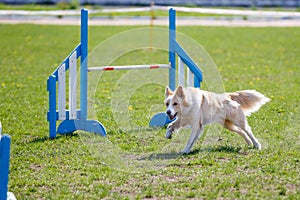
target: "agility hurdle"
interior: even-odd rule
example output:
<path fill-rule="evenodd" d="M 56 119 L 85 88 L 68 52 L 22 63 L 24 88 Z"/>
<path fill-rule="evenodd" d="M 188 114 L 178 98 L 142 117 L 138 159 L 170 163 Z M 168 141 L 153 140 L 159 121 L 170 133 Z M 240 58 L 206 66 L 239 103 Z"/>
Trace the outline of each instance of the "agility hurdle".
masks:
<path fill-rule="evenodd" d="M 88 46 L 88 11 L 82 8 L 81 13 L 81 41 L 70 54 L 49 77 L 47 81 L 47 88 L 49 95 L 49 110 L 47 114 L 47 119 L 49 122 L 49 138 L 56 138 L 56 133 L 65 134 L 73 132 L 77 130 L 82 130 L 99 134 L 106 136 L 106 131 L 103 125 L 99 121 L 87 119 L 87 80 Z M 80 56 L 80 109 L 77 109 L 77 60 Z M 66 109 L 66 72 L 69 68 L 69 110 Z M 56 130 L 56 121 L 62 121 L 59 125 Z M 57 86 L 58 88 L 58 100 L 57 97 Z"/>
<path fill-rule="evenodd" d="M 176 85 L 176 56 L 178 59 L 178 65 L 177 69 L 178 73 L 177 80 L 178 78 L 178 85 L 185 85 L 185 66 L 187 66 L 187 83 L 186 85 L 192 87 L 192 86 L 200 88 L 202 80 L 203 80 L 202 73 L 200 69 L 181 46 L 176 39 L 176 10 L 171 8 L 169 11 L 169 62 L 171 66 L 169 70 L 169 86 L 174 92 Z M 154 127 L 160 127 L 164 126 L 172 121 L 167 116 L 165 112 L 161 112 L 154 115 L 149 122 L 149 126 Z"/>
<path fill-rule="evenodd" d="M 7 199 L 8 185 L 9 166 L 10 154 L 10 145 L 11 139 L 9 135 L 1 135 L 2 133 L 2 129 L 1 124 L 0 122 L 0 200 L 5 200 Z"/>
<path fill-rule="evenodd" d="M 87 119 L 87 88 L 88 72 L 101 70 L 102 71 L 127 70 L 152 69 L 169 69 L 169 87 L 173 90 L 175 90 L 176 84 L 176 57 L 178 57 L 178 84 L 184 85 L 185 81 L 185 70 L 184 66 L 187 65 L 187 78 L 188 86 L 200 87 L 200 83 L 202 82 L 202 72 L 195 63 L 184 50 L 176 40 L 176 12 L 173 8 L 169 10 L 169 64 L 136 65 L 120 66 L 101 66 L 88 68 L 88 60 L 87 56 L 88 50 L 88 11 L 82 8 L 81 13 L 81 41 L 70 54 L 57 68 L 49 77 L 47 81 L 47 88 L 49 95 L 49 109 L 47 115 L 47 119 L 49 122 L 49 138 L 56 138 L 56 133 L 65 134 L 73 132 L 77 130 L 82 130 L 106 136 L 106 129 L 99 121 Z M 163 111 L 153 116 L 149 124 L 151 126 L 162 126 L 171 122 Z M 77 74 L 77 60 L 80 56 L 80 108 L 77 110 L 77 88 L 76 84 Z M 66 110 L 66 71 L 69 70 L 69 108 Z M 62 121 L 56 130 L 56 126 L 57 121 Z"/>

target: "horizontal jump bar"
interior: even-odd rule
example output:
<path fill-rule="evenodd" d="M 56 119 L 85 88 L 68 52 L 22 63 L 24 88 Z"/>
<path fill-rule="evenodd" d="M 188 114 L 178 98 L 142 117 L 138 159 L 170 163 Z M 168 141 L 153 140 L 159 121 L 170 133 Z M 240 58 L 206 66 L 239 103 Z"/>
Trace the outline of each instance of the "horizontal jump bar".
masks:
<path fill-rule="evenodd" d="M 155 64 L 151 65 L 134 65 L 116 66 L 110 66 L 94 67 L 88 68 L 88 71 L 104 71 L 121 70 L 130 70 L 147 69 L 153 69 L 166 68 L 170 68 L 172 67 L 168 64 Z"/>

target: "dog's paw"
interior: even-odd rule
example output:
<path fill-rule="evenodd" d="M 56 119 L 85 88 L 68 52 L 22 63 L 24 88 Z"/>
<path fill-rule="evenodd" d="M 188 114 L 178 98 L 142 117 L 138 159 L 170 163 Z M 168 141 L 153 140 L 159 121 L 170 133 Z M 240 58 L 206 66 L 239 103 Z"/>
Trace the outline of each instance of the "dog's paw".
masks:
<path fill-rule="evenodd" d="M 167 129 L 166 133 L 166 137 L 167 139 L 171 139 L 172 138 L 172 134 L 173 132 L 169 129 Z"/>
<path fill-rule="evenodd" d="M 261 144 L 258 142 L 254 144 L 254 147 L 260 150 L 262 149 Z"/>
<path fill-rule="evenodd" d="M 166 130 L 166 137 L 167 139 L 171 139 L 172 137 L 172 133 L 173 135 L 174 130 L 172 126 L 172 124 L 169 124 Z"/>
<path fill-rule="evenodd" d="M 185 149 L 181 151 L 181 155 L 182 154 L 186 155 L 190 153 L 190 150 L 188 149 L 189 150 Z"/>

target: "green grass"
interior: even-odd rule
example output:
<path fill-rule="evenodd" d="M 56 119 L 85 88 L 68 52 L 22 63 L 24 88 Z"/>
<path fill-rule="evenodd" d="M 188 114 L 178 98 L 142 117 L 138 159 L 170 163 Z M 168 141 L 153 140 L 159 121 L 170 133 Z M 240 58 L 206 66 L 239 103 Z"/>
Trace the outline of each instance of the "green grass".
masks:
<path fill-rule="evenodd" d="M 35 11 L 48 10 L 46 11 L 55 10 L 70 10 L 77 9 L 79 8 L 79 4 L 77 0 L 72 0 L 67 2 L 65 1 L 61 1 L 56 4 L 51 4 L 47 3 L 43 4 L 34 4 L 36 3 L 28 4 L 12 4 L 14 5 L 8 4 L 0 3 L 0 10 L 20 10 Z"/>
<path fill-rule="evenodd" d="M 58 6 L 50 5 L 46 5 L 32 4 L 18 5 L 14 5 L 0 4 L 0 10 L 25 10 L 32 11 L 49 10 L 58 10 L 59 8 Z"/>
<path fill-rule="evenodd" d="M 299 94 L 300 60 L 299 56 L 300 48 L 300 28 L 236 28 L 214 27 L 179 27 L 178 31 L 182 32 L 194 39 L 206 49 L 218 67 L 221 74 L 226 92 L 244 89 L 256 89 L 273 100 L 250 117 L 249 122 L 255 135 L 259 138 L 263 146 L 261 151 L 247 147 L 241 137 L 228 131 L 212 132 L 211 137 L 207 134 L 195 145 L 191 154 L 178 157 L 161 169 L 138 173 L 126 171 L 126 160 L 120 163 L 114 153 L 115 149 L 111 148 L 112 154 L 106 154 L 110 159 L 101 157 L 101 152 L 95 153 L 101 146 L 103 139 L 90 134 L 76 133 L 65 136 L 59 136 L 54 140 L 48 140 L 48 125 L 46 118 L 48 99 L 46 88 L 46 79 L 56 67 L 78 43 L 79 33 L 78 26 L 11 25 L 0 25 L 1 38 L 0 83 L 0 119 L 5 133 L 9 133 L 12 137 L 9 189 L 20 199 L 141 199 L 145 198 L 162 199 L 184 199 L 188 198 L 205 199 L 298 199 L 300 195 L 300 148 L 299 127 L 300 105 Z M 97 89 L 95 107 L 97 117 L 107 128 L 109 140 L 116 144 L 120 151 L 126 152 L 130 155 L 135 153 L 160 152 L 164 146 L 176 149 L 176 146 L 168 146 L 183 138 L 184 144 L 189 134 L 189 130 L 183 130 L 181 134 L 175 135 L 172 141 L 164 139 L 164 129 L 154 131 L 146 127 L 151 114 L 148 106 L 157 105 L 159 109 L 163 109 L 164 85 L 144 85 L 136 90 L 130 99 L 128 110 L 131 121 L 124 130 L 119 128 L 119 121 L 113 119 L 110 100 L 123 82 L 116 86 L 116 82 L 126 75 L 125 72 L 107 73 L 103 74 Z M 166 62 L 168 54 L 159 50 L 153 51 L 138 50 L 127 53 L 115 60 L 114 64 L 144 63 Z M 94 49 L 98 44 L 112 35 L 134 27 L 91 27 L 89 40 L 90 50 Z M 164 161 L 149 158 L 148 164 Z M 205 82 L 204 88 L 210 84 Z M 141 75 L 140 79 L 147 79 Z M 207 143 L 207 139 L 214 140 Z"/>

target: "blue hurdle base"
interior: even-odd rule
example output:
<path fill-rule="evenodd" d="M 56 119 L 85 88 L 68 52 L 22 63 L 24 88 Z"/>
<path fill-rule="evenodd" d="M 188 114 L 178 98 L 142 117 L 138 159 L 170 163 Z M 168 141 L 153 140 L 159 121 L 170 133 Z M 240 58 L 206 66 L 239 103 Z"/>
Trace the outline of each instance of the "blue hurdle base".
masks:
<path fill-rule="evenodd" d="M 172 120 L 169 119 L 165 112 L 161 112 L 156 114 L 151 118 L 151 119 L 149 123 L 149 126 L 152 127 L 162 127 L 170 123 L 176 119 L 176 118 Z"/>
<path fill-rule="evenodd" d="M 106 130 L 105 128 L 99 121 L 95 120 L 65 120 L 61 122 L 58 127 L 57 132 L 61 134 L 66 134 L 71 133 L 77 130 L 81 130 L 83 131 L 90 132 L 104 136 L 106 136 Z"/>

